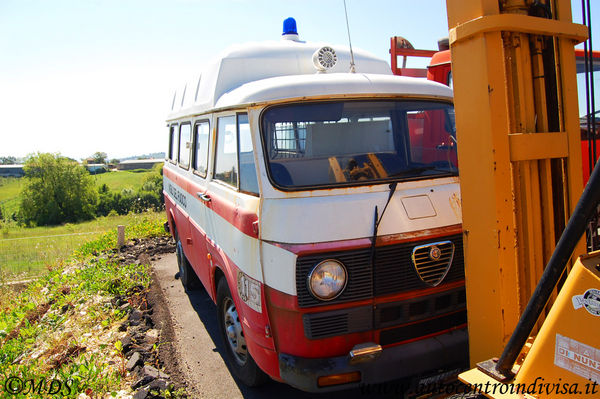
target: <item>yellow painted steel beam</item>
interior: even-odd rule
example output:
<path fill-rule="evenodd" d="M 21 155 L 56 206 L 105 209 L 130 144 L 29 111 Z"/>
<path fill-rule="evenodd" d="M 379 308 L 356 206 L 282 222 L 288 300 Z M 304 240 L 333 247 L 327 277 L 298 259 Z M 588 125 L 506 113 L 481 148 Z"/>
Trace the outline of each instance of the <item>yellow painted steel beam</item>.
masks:
<path fill-rule="evenodd" d="M 530 0 L 447 0 L 451 44 L 465 249 L 465 264 L 471 364 L 497 356 L 501 353 L 534 289 L 553 250 L 557 239 L 582 190 L 581 153 L 575 75 L 574 44 L 587 38 L 586 27 L 571 23 L 570 0 L 550 0 L 553 19 L 527 16 Z M 553 49 L 553 67 L 544 57 Z M 580 244 L 575 253 L 582 254 L 585 248 Z"/>
<path fill-rule="evenodd" d="M 478 17 L 450 29 L 449 34 L 449 40 L 451 45 L 458 41 L 467 39 L 487 32 L 502 31 L 551 36 L 555 36 L 572 40 L 577 42 L 581 42 L 587 39 L 587 28 L 584 26 L 562 21 L 524 15 L 518 14 L 497 14 Z"/>
<path fill-rule="evenodd" d="M 543 159 L 550 158 L 562 158 L 568 156 L 568 138 L 565 132 L 557 133 L 535 133 L 537 134 L 523 133 L 509 134 L 510 158 L 511 162 Z"/>

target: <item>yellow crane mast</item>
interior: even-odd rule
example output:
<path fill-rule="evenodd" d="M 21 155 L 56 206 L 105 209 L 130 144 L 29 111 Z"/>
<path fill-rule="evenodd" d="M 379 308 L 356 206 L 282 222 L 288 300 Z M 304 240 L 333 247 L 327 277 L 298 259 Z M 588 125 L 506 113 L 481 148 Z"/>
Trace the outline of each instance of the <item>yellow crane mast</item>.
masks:
<path fill-rule="evenodd" d="M 576 204 L 582 193 L 581 154 L 574 45 L 587 39 L 587 27 L 572 23 L 571 0 L 447 0 L 455 100 L 464 231 L 467 301 L 471 364 L 479 366 L 460 377 L 469 384 L 502 383 L 502 391 L 484 392 L 488 397 L 565 397 L 555 394 L 514 391 L 518 384 L 539 383 L 538 376 L 550 383 L 582 384 L 600 382 L 600 282 L 599 257 L 589 256 L 576 262 L 567 280 L 559 278 L 569 257 L 582 255 L 586 250 L 578 228 L 586 223 L 568 219 L 586 218 L 584 209 L 596 207 L 591 198 L 598 196 L 587 186 L 587 205 Z M 538 333 L 528 354 L 524 340 Z M 563 288 L 558 295 L 556 285 Z"/>

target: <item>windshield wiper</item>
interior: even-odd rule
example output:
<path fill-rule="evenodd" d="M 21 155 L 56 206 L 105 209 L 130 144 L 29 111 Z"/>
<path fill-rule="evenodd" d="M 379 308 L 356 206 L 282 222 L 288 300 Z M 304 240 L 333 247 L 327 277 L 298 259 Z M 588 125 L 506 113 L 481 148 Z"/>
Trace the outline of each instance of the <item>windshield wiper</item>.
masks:
<path fill-rule="evenodd" d="M 380 216 L 378 214 L 378 208 L 379 207 L 375 206 L 374 214 L 373 233 L 371 241 L 371 254 L 370 252 L 372 270 L 374 273 L 375 267 L 375 259 L 376 237 L 377 239 L 379 225 L 395 191 L 398 183 L 394 182 L 389 185 L 390 191 L 386 202 L 382 212 Z"/>

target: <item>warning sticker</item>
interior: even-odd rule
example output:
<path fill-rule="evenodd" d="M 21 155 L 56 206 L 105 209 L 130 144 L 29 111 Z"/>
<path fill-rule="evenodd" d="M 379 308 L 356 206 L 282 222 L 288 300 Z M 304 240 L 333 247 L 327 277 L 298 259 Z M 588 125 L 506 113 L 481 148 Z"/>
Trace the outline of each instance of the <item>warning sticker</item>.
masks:
<path fill-rule="evenodd" d="M 600 350 L 588 345 L 579 342 L 573 339 L 557 334 L 556 338 L 555 357 L 554 361 L 555 365 L 572 372 L 584 378 L 600 384 Z"/>
<path fill-rule="evenodd" d="M 573 306 L 576 309 L 583 307 L 591 314 L 595 316 L 600 316 L 600 290 L 596 289 L 589 289 L 582 295 L 576 295 L 572 297 Z"/>

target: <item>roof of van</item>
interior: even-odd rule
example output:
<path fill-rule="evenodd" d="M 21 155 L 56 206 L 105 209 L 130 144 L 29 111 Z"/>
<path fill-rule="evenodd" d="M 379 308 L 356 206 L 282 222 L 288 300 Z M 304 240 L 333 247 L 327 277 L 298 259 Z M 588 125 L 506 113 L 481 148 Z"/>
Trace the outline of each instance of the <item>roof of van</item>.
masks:
<path fill-rule="evenodd" d="M 225 107 L 265 101 L 308 96 L 381 93 L 386 94 L 416 94 L 451 97 L 453 92 L 445 86 L 425 81 L 393 76 L 387 62 L 359 49 L 353 50 L 356 73 L 349 73 L 351 56 L 348 47 L 286 40 L 235 45 L 223 52 L 207 65 L 198 78 L 188 83 L 175 93 L 168 119 L 172 119 L 188 114 L 198 114 Z M 313 54 L 324 46 L 332 47 L 337 57 L 337 63 L 325 73 L 319 73 L 313 64 Z"/>
<path fill-rule="evenodd" d="M 352 96 L 369 95 L 403 95 L 433 97 L 448 99 L 452 99 L 452 90 L 444 85 L 422 79 L 379 74 L 338 73 L 334 74 L 300 75 L 269 78 L 245 84 L 240 87 L 222 95 L 215 108 L 225 108 L 241 104 L 248 104 L 287 99 L 291 98 L 295 99 L 307 97 L 329 96 L 342 97 L 346 95 Z"/>

